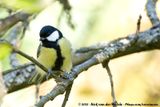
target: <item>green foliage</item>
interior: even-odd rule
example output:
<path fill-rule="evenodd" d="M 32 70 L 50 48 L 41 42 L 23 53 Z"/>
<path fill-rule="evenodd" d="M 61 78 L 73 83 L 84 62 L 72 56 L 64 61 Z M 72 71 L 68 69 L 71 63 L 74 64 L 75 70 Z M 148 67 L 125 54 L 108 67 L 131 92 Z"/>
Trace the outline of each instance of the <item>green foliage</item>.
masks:
<path fill-rule="evenodd" d="M 0 62 L 2 60 L 11 53 L 12 50 L 11 45 L 10 45 L 7 43 L 0 43 Z"/>
<path fill-rule="evenodd" d="M 38 12 L 42 10 L 43 8 L 42 4 L 41 6 L 40 3 L 41 0 L 2 0 L 0 3 L 6 6 L 6 7 L 10 7 L 11 9 L 20 10 L 18 9 L 24 10 L 31 13 Z"/>
<path fill-rule="evenodd" d="M 0 19 L 4 18 L 9 15 L 9 14 L 6 9 L 2 8 L 0 8 Z"/>

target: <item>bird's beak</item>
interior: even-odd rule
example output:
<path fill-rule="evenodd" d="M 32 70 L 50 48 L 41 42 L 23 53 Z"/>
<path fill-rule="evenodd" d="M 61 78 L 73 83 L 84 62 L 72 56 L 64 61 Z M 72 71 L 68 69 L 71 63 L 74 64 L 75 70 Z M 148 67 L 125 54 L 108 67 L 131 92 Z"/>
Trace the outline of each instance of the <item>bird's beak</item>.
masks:
<path fill-rule="evenodd" d="M 46 39 L 41 37 L 40 40 L 41 41 L 42 41 Z"/>

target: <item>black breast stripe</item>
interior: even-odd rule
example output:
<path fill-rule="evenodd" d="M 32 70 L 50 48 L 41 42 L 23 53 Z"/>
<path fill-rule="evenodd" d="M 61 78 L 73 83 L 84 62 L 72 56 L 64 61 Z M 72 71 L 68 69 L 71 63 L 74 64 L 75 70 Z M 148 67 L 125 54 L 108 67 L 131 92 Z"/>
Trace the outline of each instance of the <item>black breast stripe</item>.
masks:
<path fill-rule="evenodd" d="M 60 47 L 57 43 L 57 46 L 53 48 L 57 49 L 56 50 L 57 56 L 56 62 L 55 60 L 55 66 L 51 69 L 54 70 L 61 70 L 61 68 L 63 64 L 64 58 L 61 53 Z"/>

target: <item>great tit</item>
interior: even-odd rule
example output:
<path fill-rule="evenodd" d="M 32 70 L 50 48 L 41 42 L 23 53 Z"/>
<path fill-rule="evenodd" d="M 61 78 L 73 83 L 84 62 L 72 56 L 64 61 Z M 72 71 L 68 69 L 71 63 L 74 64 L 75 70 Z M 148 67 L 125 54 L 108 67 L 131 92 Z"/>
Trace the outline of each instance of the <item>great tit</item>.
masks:
<path fill-rule="evenodd" d="M 56 28 L 49 25 L 48 25 L 46 26 L 45 26 L 41 29 L 39 34 L 40 36 L 40 40 L 41 42 L 38 48 L 37 55 L 37 61 L 47 68 L 47 69 L 52 71 L 55 72 L 66 72 L 70 71 L 72 67 L 71 50 L 71 45 L 69 41 L 62 35 L 61 31 L 60 31 Z M 31 77 L 31 81 L 34 82 L 39 83 L 45 79 L 46 79 L 47 73 L 42 70 L 42 69 L 37 66 L 36 67 L 36 73 Z"/>

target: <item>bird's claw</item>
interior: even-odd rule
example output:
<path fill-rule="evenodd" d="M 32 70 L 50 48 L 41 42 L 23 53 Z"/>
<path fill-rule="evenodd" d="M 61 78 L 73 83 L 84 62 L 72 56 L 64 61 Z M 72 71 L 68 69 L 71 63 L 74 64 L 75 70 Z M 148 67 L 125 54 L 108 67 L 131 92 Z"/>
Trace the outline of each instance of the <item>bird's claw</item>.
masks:
<path fill-rule="evenodd" d="M 63 72 L 62 76 L 61 74 L 62 78 L 66 79 L 70 79 L 71 78 L 69 73 L 65 72 Z"/>
<path fill-rule="evenodd" d="M 47 81 L 52 74 L 52 70 L 50 69 L 48 69 L 48 73 L 46 77 L 46 79 Z"/>

